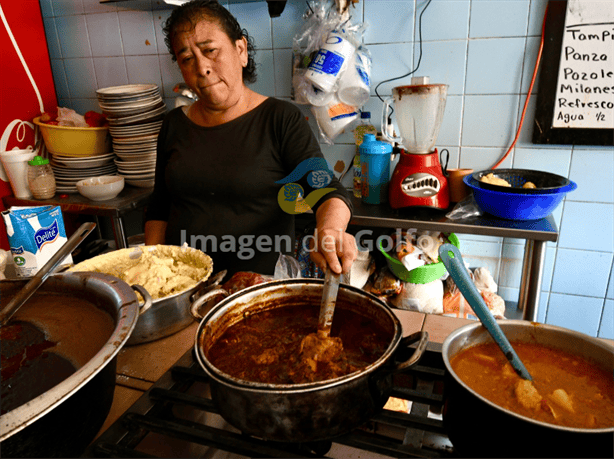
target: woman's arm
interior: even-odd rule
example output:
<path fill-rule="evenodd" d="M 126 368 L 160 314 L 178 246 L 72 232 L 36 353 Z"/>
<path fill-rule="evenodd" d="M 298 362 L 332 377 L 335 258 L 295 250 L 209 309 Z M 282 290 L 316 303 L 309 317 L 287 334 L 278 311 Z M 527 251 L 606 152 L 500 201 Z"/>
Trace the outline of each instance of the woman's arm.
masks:
<path fill-rule="evenodd" d="M 333 197 L 323 202 L 316 211 L 316 230 L 315 235 L 316 249 L 310 253 L 312 261 L 322 269 L 326 270 L 327 264 L 336 274 L 348 273 L 354 260 L 357 256 L 357 248 L 354 236 L 346 232 L 351 216 L 351 211 L 343 200 Z"/>
<path fill-rule="evenodd" d="M 165 244 L 165 234 L 167 225 L 167 221 L 150 220 L 145 223 L 145 245 L 150 245 Z"/>

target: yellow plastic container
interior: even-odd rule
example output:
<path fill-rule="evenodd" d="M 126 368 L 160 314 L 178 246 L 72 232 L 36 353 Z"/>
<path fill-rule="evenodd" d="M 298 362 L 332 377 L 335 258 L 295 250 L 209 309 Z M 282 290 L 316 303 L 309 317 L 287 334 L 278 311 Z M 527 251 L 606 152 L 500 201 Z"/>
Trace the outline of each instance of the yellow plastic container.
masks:
<path fill-rule="evenodd" d="M 40 117 L 36 117 L 33 121 L 40 128 L 46 148 L 53 156 L 84 157 L 102 155 L 112 151 L 112 145 L 108 127 L 88 127 L 86 128 L 51 125 L 40 122 Z"/>

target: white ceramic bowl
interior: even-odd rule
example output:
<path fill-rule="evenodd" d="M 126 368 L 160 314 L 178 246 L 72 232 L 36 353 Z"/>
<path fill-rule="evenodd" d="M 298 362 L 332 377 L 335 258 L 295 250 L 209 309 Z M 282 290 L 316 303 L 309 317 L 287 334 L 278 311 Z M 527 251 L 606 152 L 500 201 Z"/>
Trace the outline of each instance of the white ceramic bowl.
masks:
<path fill-rule="evenodd" d="M 101 201 L 111 199 L 117 196 L 121 192 L 124 187 L 124 176 L 100 176 L 98 177 L 93 177 L 77 182 L 76 187 L 80 194 L 94 201 Z"/>

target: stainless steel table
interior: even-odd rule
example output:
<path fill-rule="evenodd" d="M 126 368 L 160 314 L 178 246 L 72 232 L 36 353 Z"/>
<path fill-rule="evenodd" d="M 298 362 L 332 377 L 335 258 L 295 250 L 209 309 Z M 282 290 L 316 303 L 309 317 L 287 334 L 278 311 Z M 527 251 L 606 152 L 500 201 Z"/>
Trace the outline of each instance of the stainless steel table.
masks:
<path fill-rule="evenodd" d="M 7 209 L 12 206 L 36 206 L 47 205 L 60 206 L 63 213 L 71 213 L 111 218 L 115 241 L 118 249 L 128 247 L 128 241 L 125 233 L 123 217 L 130 211 L 143 207 L 148 203 L 153 188 L 140 188 L 126 185 L 117 197 L 109 200 L 101 201 L 93 201 L 77 193 L 64 194 L 58 193 L 52 198 L 44 200 L 26 199 L 20 199 L 13 196 L 6 196 L 2 198 L 4 205 Z"/>
<path fill-rule="evenodd" d="M 523 319 L 537 321 L 538 308 L 547 241 L 556 242 L 558 238 L 558 231 L 552 215 L 539 220 L 525 221 L 509 221 L 485 214 L 483 216 L 460 220 L 449 220 L 445 216 L 450 209 L 444 210 L 417 208 L 391 209 L 388 204 L 376 205 L 363 204 L 360 198 L 353 198 L 354 211 L 350 224 L 359 226 L 425 230 L 502 237 L 526 239 L 524 254 L 518 306 L 523 312 Z"/>

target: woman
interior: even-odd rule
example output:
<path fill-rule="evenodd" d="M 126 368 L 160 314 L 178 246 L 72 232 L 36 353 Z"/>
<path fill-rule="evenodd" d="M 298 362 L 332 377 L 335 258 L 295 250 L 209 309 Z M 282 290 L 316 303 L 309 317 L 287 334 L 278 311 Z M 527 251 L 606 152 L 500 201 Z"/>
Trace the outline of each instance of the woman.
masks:
<path fill-rule="evenodd" d="M 323 158 L 317 140 L 299 109 L 290 103 L 261 95 L 248 88 L 245 83 L 255 81 L 254 49 L 247 34 L 228 11 L 216 1 L 198 0 L 176 7 L 164 26 L 165 41 L 187 84 L 200 97 L 192 106 L 175 108 L 167 114 L 159 135 L 154 194 L 146 215 L 145 244 L 165 244 L 198 246 L 212 257 L 216 270 L 245 271 L 272 274 L 280 252 L 292 253 L 294 240 L 294 216 L 283 210 L 278 201 L 281 185 L 291 172 L 315 158 Z M 312 260 L 323 270 L 328 265 L 336 273 L 347 273 L 357 254 L 354 238 L 345 232 L 351 216 L 351 203 L 345 190 L 335 178 L 327 187 L 335 188 L 313 206 L 316 219 L 315 246 L 311 253 Z M 313 189 L 303 177 L 299 182 L 306 197 Z"/>

